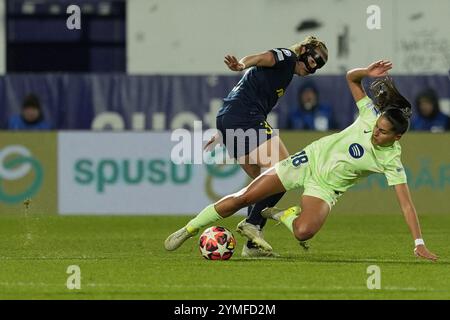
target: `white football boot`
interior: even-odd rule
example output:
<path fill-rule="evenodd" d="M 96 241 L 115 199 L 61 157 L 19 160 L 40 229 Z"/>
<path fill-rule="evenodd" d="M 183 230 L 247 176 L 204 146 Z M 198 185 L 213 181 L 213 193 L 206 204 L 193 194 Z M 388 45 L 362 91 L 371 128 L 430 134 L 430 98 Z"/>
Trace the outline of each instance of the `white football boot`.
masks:
<path fill-rule="evenodd" d="M 184 227 L 173 233 L 165 240 L 164 245 L 165 249 L 169 251 L 171 251 L 175 250 L 181 246 L 186 240 L 194 236 L 198 233 L 198 229 L 191 232 L 188 231 L 186 227 Z"/>
<path fill-rule="evenodd" d="M 273 258 L 281 256 L 277 253 L 273 251 L 266 251 L 256 247 L 254 248 L 250 248 L 245 244 L 244 244 L 241 255 L 242 257 L 251 258 Z"/>
<path fill-rule="evenodd" d="M 259 227 L 249 223 L 244 218 L 237 226 L 236 231 L 243 236 L 247 238 L 257 247 L 265 251 L 271 251 L 273 250 L 271 245 L 265 240 L 264 241 L 263 235 Z"/>

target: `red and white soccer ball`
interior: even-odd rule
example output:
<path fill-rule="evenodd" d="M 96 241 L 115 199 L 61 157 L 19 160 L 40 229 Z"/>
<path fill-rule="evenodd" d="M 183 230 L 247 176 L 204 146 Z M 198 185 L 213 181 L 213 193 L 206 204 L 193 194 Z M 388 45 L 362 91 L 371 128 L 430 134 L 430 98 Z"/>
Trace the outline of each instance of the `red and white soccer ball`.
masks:
<path fill-rule="evenodd" d="M 226 260 L 230 259 L 233 254 L 234 250 L 236 246 L 236 241 L 233 235 L 230 231 L 223 227 L 219 226 L 214 226 L 205 230 L 200 237 L 199 242 L 199 248 L 202 255 L 205 259 L 212 260 Z"/>

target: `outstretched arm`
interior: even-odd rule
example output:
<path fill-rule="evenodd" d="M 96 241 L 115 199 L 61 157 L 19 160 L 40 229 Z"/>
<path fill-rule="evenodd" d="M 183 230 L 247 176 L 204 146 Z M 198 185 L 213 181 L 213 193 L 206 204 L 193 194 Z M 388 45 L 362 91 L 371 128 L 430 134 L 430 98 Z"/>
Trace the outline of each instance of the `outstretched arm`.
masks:
<path fill-rule="evenodd" d="M 270 67 L 274 66 L 276 62 L 272 52 L 268 51 L 267 52 L 246 56 L 242 58 L 239 62 L 236 57 L 232 55 L 225 56 L 224 63 L 228 66 L 230 70 L 235 71 L 241 71 L 247 68 L 254 66 Z"/>
<path fill-rule="evenodd" d="M 404 184 L 399 184 L 394 186 L 396 193 L 397 197 L 406 221 L 416 244 L 415 247 L 414 252 L 417 256 L 431 260 L 435 261 L 438 257 L 434 254 L 429 251 L 428 250 L 423 242 L 419 223 L 416 211 L 412 201 L 408 186 L 405 182 Z"/>
<path fill-rule="evenodd" d="M 392 63 L 389 61 L 379 60 L 381 61 L 374 62 L 365 68 L 356 68 L 351 70 L 347 72 L 346 79 L 355 102 L 357 102 L 366 96 L 366 93 L 362 85 L 362 79 L 366 77 L 379 77 L 386 76 L 388 71 L 392 68 Z"/>

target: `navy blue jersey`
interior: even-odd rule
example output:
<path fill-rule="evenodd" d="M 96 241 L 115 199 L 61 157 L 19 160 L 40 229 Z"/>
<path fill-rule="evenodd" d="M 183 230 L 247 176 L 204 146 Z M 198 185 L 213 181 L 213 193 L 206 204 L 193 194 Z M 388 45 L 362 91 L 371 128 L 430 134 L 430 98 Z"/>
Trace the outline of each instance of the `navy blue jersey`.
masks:
<path fill-rule="evenodd" d="M 269 112 L 273 109 L 279 98 L 284 94 L 287 87 L 291 81 L 294 74 L 297 57 L 291 50 L 283 48 L 269 50 L 273 53 L 276 62 L 274 66 L 270 67 L 251 67 L 244 75 L 224 100 L 224 104 L 217 115 L 220 116 L 226 113 L 245 115 L 258 115 L 266 117 Z"/>

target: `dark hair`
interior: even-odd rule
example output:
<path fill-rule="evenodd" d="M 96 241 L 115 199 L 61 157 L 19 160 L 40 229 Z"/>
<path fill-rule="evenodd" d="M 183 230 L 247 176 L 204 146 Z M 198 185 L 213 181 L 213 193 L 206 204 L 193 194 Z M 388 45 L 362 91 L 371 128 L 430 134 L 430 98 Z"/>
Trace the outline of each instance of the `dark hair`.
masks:
<path fill-rule="evenodd" d="M 401 95 L 395 86 L 393 80 L 389 76 L 384 78 L 378 79 L 372 82 L 370 88 L 375 104 L 384 117 L 392 124 L 395 132 L 399 134 L 403 134 L 409 129 L 410 119 L 412 113 L 411 109 L 411 105 L 408 100 Z"/>
<path fill-rule="evenodd" d="M 433 89 L 429 88 L 427 88 L 419 93 L 416 98 L 415 101 L 416 106 L 418 114 L 423 117 L 428 118 L 434 118 L 440 111 L 437 93 Z M 432 111 L 430 115 L 424 115 L 420 107 L 420 102 L 423 100 L 428 100 L 432 105 Z"/>
<path fill-rule="evenodd" d="M 389 107 L 383 111 L 381 115 L 382 116 L 384 117 L 392 124 L 394 132 L 398 134 L 403 134 L 408 130 L 410 123 L 410 115 L 406 114 L 404 110 L 397 108 Z"/>
<path fill-rule="evenodd" d="M 33 124 L 44 121 L 44 114 L 41 107 L 40 101 L 37 95 L 31 93 L 26 96 L 25 97 L 22 104 L 22 112 L 23 112 L 25 108 L 27 108 L 31 107 L 37 109 L 39 112 L 38 118 L 31 122 L 25 119 L 24 115 L 21 113 L 21 118 L 22 116 L 23 121 L 29 124 Z"/>
<path fill-rule="evenodd" d="M 39 99 L 36 94 L 30 93 L 32 94 L 28 94 L 24 99 L 22 105 L 23 108 L 33 106 L 31 107 L 36 107 L 37 109 L 41 109 L 41 107 Z"/>

